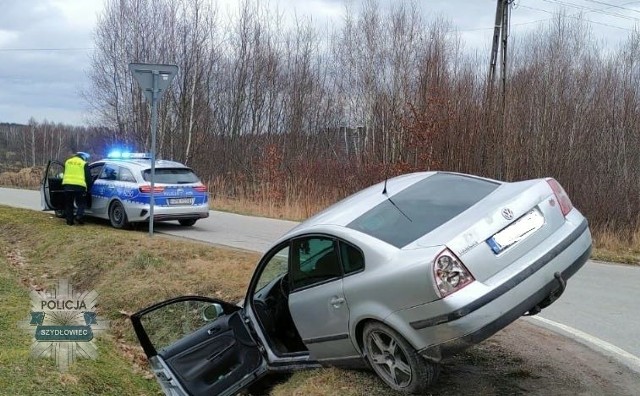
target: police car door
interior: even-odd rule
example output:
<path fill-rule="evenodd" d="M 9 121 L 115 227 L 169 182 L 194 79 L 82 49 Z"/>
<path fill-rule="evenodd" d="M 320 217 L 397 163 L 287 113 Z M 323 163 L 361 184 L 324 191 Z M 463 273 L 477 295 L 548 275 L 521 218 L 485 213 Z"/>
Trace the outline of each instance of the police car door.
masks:
<path fill-rule="evenodd" d="M 165 394 L 170 395 L 232 395 L 256 381 L 266 373 L 267 369 L 266 361 L 243 320 L 241 308 L 219 300 L 195 296 L 184 296 L 158 303 L 132 315 L 131 320 L 138 339 Z"/>
<path fill-rule="evenodd" d="M 62 162 L 55 160 L 50 160 L 47 164 L 40 188 L 41 202 L 42 210 L 54 210 L 59 211 L 64 210 L 65 205 L 64 192 L 62 185 L 62 177 L 64 170 L 64 165 Z"/>
<path fill-rule="evenodd" d="M 91 212 L 95 215 L 102 218 L 107 218 L 107 210 L 112 197 L 117 194 L 115 186 L 117 175 L 118 165 L 107 163 L 101 166 L 91 169 L 92 179 L 96 174 L 91 191 Z"/>
<path fill-rule="evenodd" d="M 98 178 L 101 174 L 104 163 L 100 162 L 96 162 L 89 166 L 92 187 L 87 195 L 87 201 L 86 212 L 90 213 L 95 214 L 100 211 L 95 209 L 98 207 L 94 205 L 94 199 L 93 199 L 95 188 L 94 190 L 95 183 Z"/>

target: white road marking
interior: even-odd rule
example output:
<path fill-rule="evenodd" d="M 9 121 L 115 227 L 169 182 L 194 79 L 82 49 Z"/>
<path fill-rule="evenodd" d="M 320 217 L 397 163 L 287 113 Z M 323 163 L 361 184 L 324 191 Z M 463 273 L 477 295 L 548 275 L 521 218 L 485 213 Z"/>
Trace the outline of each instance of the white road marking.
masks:
<path fill-rule="evenodd" d="M 636 371 L 640 373 L 640 357 L 634 355 L 616 346 L 589 334 L 566 325 L 538 316 L 531 316 L 530 318 L 541 322 L 549 326 L 557 328 L 586 343 L 591 344 L 604 351 L 617 357 Z"/>

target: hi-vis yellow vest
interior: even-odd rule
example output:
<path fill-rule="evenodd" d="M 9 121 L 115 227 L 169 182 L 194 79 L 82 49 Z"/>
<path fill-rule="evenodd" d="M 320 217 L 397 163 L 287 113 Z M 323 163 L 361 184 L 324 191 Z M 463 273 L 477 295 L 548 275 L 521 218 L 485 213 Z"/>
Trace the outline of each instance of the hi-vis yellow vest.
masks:
<path fill-rule="evenodd" d="M 85 172 L 84 170 L 86 162 L 82 159 L 76 156 L 75 156 L 68 159 L 65 163 L 62 185 L 72 185 L 81 186 L 87 188 L 85 177 Z"/>

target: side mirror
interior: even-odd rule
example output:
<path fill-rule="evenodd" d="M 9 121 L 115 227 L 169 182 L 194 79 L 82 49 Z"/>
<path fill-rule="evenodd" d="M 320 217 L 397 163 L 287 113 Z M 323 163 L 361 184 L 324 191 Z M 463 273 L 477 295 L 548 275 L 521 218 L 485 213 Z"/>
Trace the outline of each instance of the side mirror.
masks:
<path fill-rule="evenodd" d="M 206 321 L 212 321 L 216 319 L 224 314 L 224 311 L 221 305 L 217 303 L 213 303 L 204 307 L 202 311 L 202 318 Z"/>

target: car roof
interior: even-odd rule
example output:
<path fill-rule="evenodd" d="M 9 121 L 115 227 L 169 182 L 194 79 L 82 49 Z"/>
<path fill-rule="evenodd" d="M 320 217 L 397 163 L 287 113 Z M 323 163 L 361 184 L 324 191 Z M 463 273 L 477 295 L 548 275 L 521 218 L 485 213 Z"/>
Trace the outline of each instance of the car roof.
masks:
<path fill-rule="evenodd" d="M 386 194 L 382 194 L 385 187 L 385 180 L 362 190 L 340 201 L 326 209 L 311 217 L 289 231 L 282 239 L 306 232 L 317 226 L 323 226 L 328 225 L 345 227 L 359 217 L 381 203 L 389 199 L 393 199 L 393 196 L 401 192 L 405 189 L 427 178 L 439 173 L 444 174 L 457 175 L 484 180 L 501 184 L 504 182 L 477 176 L 454 172 L 433 171 L 429 172 L 420 172 L 412 173 L 390 178 L 386 182 Z"/>
<path fill-rule="evenodd" d="M 390 178 L 386 181 L 386 194 L 382 194 L 385 187 L 385 182 L 383 181 L 358 192 L 342 200 L 310 218 L 306 220 L 296 227 L 292 229 L 290 233 L 298 232 L 304 229 L 319 225 L 332 225 L 345 226 L 374 207 L 413 184 L 433 175 L 439 172 L 417 172 Z"/>

